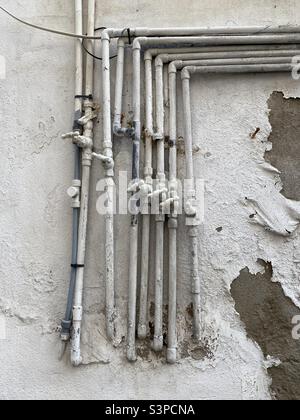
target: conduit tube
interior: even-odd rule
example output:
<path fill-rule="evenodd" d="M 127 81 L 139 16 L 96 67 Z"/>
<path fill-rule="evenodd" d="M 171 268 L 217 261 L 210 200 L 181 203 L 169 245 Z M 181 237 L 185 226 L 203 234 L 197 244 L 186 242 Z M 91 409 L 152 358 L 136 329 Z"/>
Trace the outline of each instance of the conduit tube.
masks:
<path fill-rule="evenodd" d="M 195 204 L 197 199 L 195 192 L 195 188 L 193 162 L 193 147 L 192 124 L 190 92 L 190 82 L 191 74 L 199 73 L 204 74 L 208 73 L 212 74 L 225 73 L 238 73 L 281 72 L 292 71 L 292 64 L 262 64 L 260 65 L 235 65 L 221 66 L 185 67 L 182 71 L 181 75 L 182 79 L 183 97 L 183 109 L 185 138 L 186 160 L 186 176 L 191 184 L 191 189 L 188 194 L 191 198 L 190 209 L 194 207 L 193 201 Z M 198 341 L 201 337 L 201 304 L 200 299 L 201 285 L 199 269 L 198 240 L 198 231 L 197 212 L 195 207 L 195 211 L 187 213 L 186 223 L 189 227 L 192 253 L 192 283 L 193 305 L 194 327 L 194 339 Z"/>
<path fill-rule="evenodd" d="M 169 197 L 163 205 L 167 209 L 173 208 L 169 219 L 169 240 L 170 244 L 169 265 L 169 270 L 170 274 L 169 281 L 169 305 L 168 338 L 168 348 L 167 359 L 169 363 L 176 363 L 176 357 L 177 338 L 176 329 L 176 286 L 177 282 L 176 235 L 177 224 L 176 205 L 178 201 L 177 184 L 177 168 L 176 162 L 177 158 L 176 143 L 176 72 L 170 78 L 170 109 L 170 180 Z M 157 95 L 157 110 L 159 118 L 163 118 L 162 107 L 161 101 L 163 96 L 161 83 L 162 81 L 162 67 L 164 62 L 174 57 L 181 57 L 170 54 L 168 55 L 159 55 L 156 59 L 155 63 L 156 69 Z M 242 52 L 242 53 L 233 52 L 223 53 L 192 54 L 180 55 L 185 58 L 200 57 L 204 57 L 212 58 L 215 54 L 219 54 L 220 57 L 226 57 L 232 55 L 237 58 L 240 54 L 251 57 L 251 53 Z M 158 330 L 162 331 L 162 303 L 162 292 L 156 300 L 156 310 L 160 316 L 155 317 L 158 323 Z M 284 58 L 276 58 L 270 59 L 261 59 L 261 62 L 285 63 L 292 57 Z M 204 64 L 225 64 L 223 60 L 211 60 L 211 62 L 204 62 Z M 235 60 L 227 60 L 229 64 L 242 64 L 243 60 L 237 59 Z M 244 59 L 244 63 L 251 63 L 259 61 L 259 59 L 254 58 Z M 145 60 L 150 63 L 149 54 L 146 54 Z M 263 56 L 264 52 L 259 52 L 257 56 Z M 198 61 L 192 61 L 191 64 L 202 63 Z M 148 79 L 152 78 L 150 69 Z M 284 57 L 286 52 L 282 52 Z M 196 245 L 194 240 L 193 247 Z M 197 261 L 195 261 L 194 266 L 196 265 Z"/>
<path fill-rule="evenodd" d="M 80 204 L 81 172 L 80 168 L 81 156 L 80 148 L 76 145 L 74 146 L 75 152 L 74 181 L 73 179 L 72 187 L 68 190 L 68 194 L 72 199 L 73 216 L 72 229 L 72 246 L 71 269 L 70 281 L 65 316 L 61 324 L 61 340 L 66 343 L 69 341 L 71 335 L 72 321 L 73 304 L 75 289 L 77 269 L 78 235 L 80 208 Z M 73 131 L 79 134 L 81 133 L 82 128 L 78 122 L 82 116 L 82 100 L 83 78 L 83 56 L 82 41 L 78 39 L 75 46 L 75 107 Z M 83 17 L 82 0 L 75 0 L 75 33 L 79 35 L 83 35 Z"/>
<path fill-rule="evenodd" d="M 176 74 L 170 72 L 169 79 L 169 132 L 170 140 L 169 163 L 170 167 L 169 174 L 169 199 L 173 200 L 173 207 L 170 215 L 168 224 L 169 232 L 169 287 L 168 310 L 168 337 L 167 341 L 168 345 L 167 354 L 167 362 L 171 364 L 176 363 L 177 355 L 177 236 L 178 222 L 177 213 L 178 209 L 176 208 L 178 191 L 177 180 L 177 114 L 176 91 L 177 91 Z"/>
<path fill-rule="evenodd" d="M 137 292 L 137 276 L 138 254 L 138 235 L 139 209 L 131 216 L 130 239 L 130 256 L 129 279 L 128 317 L 127 359 L 131 362 L 136 362 L 136 314 Z M 140 51 L 134 48 L 133 49 L 133 111 L 134 115 L 133 119 L 134 127 L 133 143 L 132 164 L 132 183 L 130 191 L 134 194 L 140 191 L 140 150 L 141 128 L 140 114 L 141 112 L 140 98 L 141 88 L 141 81 L 140 77 L 141 73 L 141 68 Z"/>
<path fill-rule="evenodd" d="M 86 99 L 84 103 L 85 118 L 88 120 L 84 126 L 83 138 L 77 138 L 78 143 L 82 148 L 82 178 L 81 201 L 81 208 L 79 226 L 78 261 L 76 284 L 73 311 L 73 330 L 71 356 L 71 361 L 74 366 L 78 366 L 82 363 L 81 350 L 81 328 L 83 312 L 83 306 L 84 270 L 86 250 L 88 212 L 90 180 L 90 173 L 92 158 L 93 136 L 93 123 L 94 107 L 92 99 Z M 85 93 L 86 97 L 92 98 L 93 92 L 93 81 L 94 61 L 91 56 L 87 56 L 86 67 L 86 78 Z M 94 35 L 95 19 L 95 0 L 89 0 L 88 5 L 88 35 Z M 94 50 L 94 42 L 90 39 L 87 43 L 90 52 Z"/>
<path fill-rule="evenodd" d="M 165 216 L 162 205 L 166 200 L 166 195 L 167 191 L 166 186 L 165 163 L 164 142 L 164 101 L 163 78 L 163 66 L 156 65 L 156 131 L 153 139 L 157 141 L 157 188 L 153 194 L 156 204 L 157 202 L 156 215 L 156 240 L 155 263 L 155 309 L 154 330 L 153 349 L 157 352 L 162 351 L 163 347 L 163 300 L 164 280 L 163 282 L 164 269 L 163 265 L 164 259 L 164 230 Z"/>
<path fill-rule="evenodd" d="M 285 43 L 296 42 L 300 40 L 300 34 L 278 35 L 228 36 L 219 36 L 188 37 L 186 36 L 179 36 L 172 38 L 139 38 L 134 40 L 133 47 L 133 64 L 134 70 L 133 74 L 134 84 L 135 134 L 134 139 L 133 180 L 138 178 L 137 173 L 138 163 L 136 157 L 139 156 L 140 130 L 141 125 L 140 120 L 140 66 L 141 44 L 158 45 L 163 42 L 164 45 L 176 45 L 182 43 L 186 45 L 194 44 L 205 45 L 227 45 L 242 44 Z M 136 295 L 137 251 L 137 234 L 138 218 L 135 214 L 132 219 L 131 228 L 131 249 L 129 281 L 129 299 L 130 303 L 128 329 L 128 359 L 136 360 L 135 349 L 136 300 Z M 210 30 L 189 28 L 190 29 L 157 29 L 151 30 L 145 29 L 131 31 L 131 36 L 138 36 L 144 34 L 152 36 L 158 35 L 162 36 L 169 35 L 216 33 L 219 29 Z M 103 77 L 105 93 L 109 93 L 106 98 L 110 103 L 110 87 L 108 82 L 110 81 L 109 68 L 109 43 L 110 37 L 120 37 L 124 34 L 124 29 L 118 30 L 109 29 L 102 32 L 102 41 L 103 53 L 105 49 L 108 60 L 108 66 L 103 66 L 103 73 L 108 75 Z M 104 115 L 104 126 L 110 126 L 110 107 L 106 104 Z M 247 30 L 237 31 L 237 28 L 233 29 L 224 28 L 224 33 L 247 33 Z M 258 30 L 264 31 L 265 27 Z M 254 31 L 258 31 L 257 27 Z"/>
<path fill-rule="evenodd" d="M 144 175 L 145 184 L 141 188 L 143 196 L 143 201 L 146 205 L 142 210 L 142 216 L 143 220 L 142 227 L 142 246 L 141 269 L 140 300 L 139 312 L 138 335 L 139 339 L 145 339 L 147 335 L 148 307 L 148 294 L 149 272 L 150 235 L 151 211 L 148 195 L 152 193 L 153 185 L 152 151 L 153 133 L 153 93 L 152 70 L 152 58 L 145 57 L 145 103 L 146 107 L 145 118 L 145 152 Z"/>
<path fill-rule="evenodd" d="M 105 252 L 106 276 L 105 280 L 106 288 L 106 330 L 108 339 L 113 341 L 115 336 L 115 293 L 114 270 L 114 195 L 112 190 L 113 186 L 114 168 L 111 119 L 111 106 L 110 83 L 110 40 L 103 32 L 102 37 L 102 65 L 103 105 L 103 155 L 98 155 L 103 164 L 105 171 L 105 181 L 108 197 L 108 206 L 106 210 L 105 219 L 106 234 L 105 235 Z M 124 55 L 123 43 L 119 42 L 118 67 L 119 72 L 120 68 L 123 75 Z M 122 99 L 123 77 L 121 75 L 121 81 L 117 85 L 117 90 L 121 88 L 121 101 L 116 103 L 116 114 L 121 107 Z"/>
<path fill-rule="evenodd" d="M 120 38 L 118 41 L 118 45 L 116 77 L 115 98 L 114 123 L 113 121 L 113 132 L 116 136 L 120 137 L 124 136 L 131 137 L 133 134 L 133 130 L 130 128 L 122 128 L 122 107 L 124 76 L 124 70 L 125 48 L 125 44 L 124 40 Z"/>

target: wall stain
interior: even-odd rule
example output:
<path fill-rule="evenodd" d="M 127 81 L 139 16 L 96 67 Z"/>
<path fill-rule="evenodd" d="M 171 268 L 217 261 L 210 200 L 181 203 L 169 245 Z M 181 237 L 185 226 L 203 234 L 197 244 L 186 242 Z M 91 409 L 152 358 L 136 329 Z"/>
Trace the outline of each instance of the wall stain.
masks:
<path fill-rule="evenodd" d="M 273 92 L 268 101 L 268 105 L 270 110 L 269 120 L 272 127 L 272 132 L 269 139 L 273 146 L 271 151 L 266 151 L 265 158 L 271 165 L 280 170 L 283 187 L 282 193 L 286 198 L 300 201 L 300 173 L 299 169 L 300 153 L 300 121 L 299 117 L 300 113 L 300 98 L 285 98 L 283 92 Z"/>
<path fill-rule="evenodd" d="M 269 368 L 268 371 L 272 379 L 272 384 L 271 388 L 275 398 L 279 400 L 300 400 L 300 341 L 294 340 L 292 336 L 292 331 L 293 327 L 292 322 L 293 317 L 299 315 L 300 311 L 289 298 L 285 296 L 281 284 L 272 282 L 273 271 L 272 264 L 259 260 L 259 262 L 265 269 L 265 271 L 256 275 L 251 274 L 248 268 L 241 271 L 239 277 L 233 282 L 231 290 L 232 297 L 234 298 L 236 311 L 240 314 L 241 319 L 245 325 L 248 336 L 260 346 L 266 358 L 270 356 L 281 361 L 280 365 Z"/>

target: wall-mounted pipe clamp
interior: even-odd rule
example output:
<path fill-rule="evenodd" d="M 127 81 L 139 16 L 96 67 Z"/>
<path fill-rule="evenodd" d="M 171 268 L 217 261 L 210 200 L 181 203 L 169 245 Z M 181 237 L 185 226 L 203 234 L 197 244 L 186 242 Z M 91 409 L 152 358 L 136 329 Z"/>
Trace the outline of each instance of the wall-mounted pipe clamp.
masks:
<path fill-rule="evenodd" d="M 196 191 L 192 190 L 187 193 L 185 205 L 186 221 L 186 226 L 198 226 L 202 223 L 201 222 L 199 215 L 198 204 L 197 200 Z"/>

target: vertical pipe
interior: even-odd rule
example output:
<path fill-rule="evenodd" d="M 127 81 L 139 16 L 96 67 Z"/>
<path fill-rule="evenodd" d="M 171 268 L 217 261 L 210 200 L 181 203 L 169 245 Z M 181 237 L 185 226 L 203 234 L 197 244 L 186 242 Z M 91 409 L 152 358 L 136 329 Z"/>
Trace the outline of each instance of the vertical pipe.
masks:
<path fill-rule="evenodd" d="M 187 224 L 189 227 L 189 233 L 191 245 L 192 261 L 192 284 L 193 306 L 193 321 L 194 337 L 195 341 L 199 341 L 201 337 L 201 301 L 200 294 L 201 288 L 199 271 L 198 236 L 198 224 L 196 214 L 191 217 L 187 217 Z M 186 196 L 188 200 L 196 200 L 193 161 L 193 147 L 192 124 L 191 110 L 190 87 L 190 74 L 187 72 L 182 72 L 183 101 L 185 138 L 186 168 L 186 180 L 189 187 Z"/>
<path fill-rule="evenodd" d="M 77 267 L 78 235 L 79 218 L 80 210 L 78 207 L 73 207 L 72 236 L 72 247 L 71 270 L 69 289 L 67 301 L 67 305 L 64 319 L 61 325 L 61 340 L 65 342 L 69 341 L 71 333 L 73 304 L 75 290 Z M 81 100 L 83 85 L 83 58 L 82 41 L 77 38 L 75 48 L 75 100 L 74 107 L 75 111 L 74 116 L 74 131 L 81 132 L 81 127 L 79 127 L 77 121 L 82 117 L 82 98 Z M 82 0 L 75 0 L 75 33 L 82 36 L 83 30 L 83 17 Z M 80 148 L 75 145 L 74 147 L 75 153 L 74 180 L 80 181 L 80 161 L 81 155 Z"/>
<path fill-rule="evenodd" d="M 81 202 L 81 207 L 78 238 L 79 239 L 78 248 L 78 263 L 76 283 L 73 312 L 73 331 L 71 355 L 71 361 L 74 366 L 79 366 L 82 362 L 80 343 L 81 339 L 81 330 L 83 311 L 82 305 L 83 301 L 84 277 L 84 270 L 86 251 L 87 229 L 90 181 L 90 173 L 92 158 L 92 148 L 88 147 L 83 150 L 82 155 L 82 179 Z M 86 79 L 85 94 L 88 96 L 93 94 L 93 80 L 94 62 L 92 57 L 88 56 L 86 64 Z M 92 36 L 94 34 L 95 10 L 95 0 L 89 0 L 88 5 L 88 34 Z M 91 120 L 84 126 L 84 136 L 93 140 L 93 121 Z M 92 113 L 93 107 L 92 101 L 86 100 L 84 106 L 86 115 Z M 94 46 L 94 42 L 90 39 L 88 45 L 89 50 L 93 52 Z"/>
<path fill-rule="evenodd" d="M 142 237 L 142 247 L 141 270 L 140 301 L 139 313 L 138 336 L 141 339 L 145 339 L 147 335 L 148 305 L 148 293 L 149 271 L 150 234 L 150 225 L 151 219 L 149 203 L 147 198 L 147 209 L 148 214 L 143 214 Z M 153 127 L 153 100 L 152 65 L 152 56 L 145 56 L 145 103 L 146 107 L 145 130 L 145 134 L 146 138 L 145 143 L 145 161 L 144 172 L 146 188 L 146 194 L 151 193 L 153 182 L 152 177 L 153 173 L 152 164 L 152 149 Z"/>
<path fill-rule="evenodd" d="M 165 215 L 161 211 L 156 216 L 156 244 L 155 267 L 155 309 L 154 336 L 153 347 L 156 352 L 162 351 L 163 347 L 163 291 L 164 285 L 163 280 L 164 244 L 164 229 Z M 166 182 L 165 175 L 164 148 L 164 103 L 163 80 L 163 62 L 156 60 L 155 66 L 156 70 L 156 119 L 157 131 L 156 135 L 157 145 L 157 173 L 158 191 L 164 191 Z M 160 204 L 165 200 L 164 193 L 160 193 Z"/>
<path fill-rule="evenodd" d="M 114 169 L 112 137 L 111 114 L 111 102 L 110 79 L 110 39 L 108 33 L 104 31 L 102 38 L 102 55 L 103 99 L 103 155 L 108 159 L 104 162 L 105 174 L 105 182 L 108 187 L 112 184 L 114 173 Z M 105 247 L 106 280 L 105 278 L 106 288 L 106 330 L 108 339 L 113 341 L 115 336 L 115 296 L 114 273 L 114 217 L 113 215 L 114 205 L 110 205 L 106 212 L 105 219 L 106 230 Z M 121 106 L 118 102 L 117 107 Z"/>
<path fill-rule="evenodd" d="M 177 233 L 178 223 L 176 211 L 171 214 L 168 224 L 169 230 L 169 302 L 168 325 L 168 342 L 167 361 L 172 364 L 176 362 L 177 352 L 177 271 Z M 177 199 L 177 126 L 176 122 L 177 118 L 177 107 L 176 96 L 177 92 L 176 85 L 176 72 L 170 72 L 169 77 L 169 104 L 170 108 L 169 119 L 170 153 L 169 157 L 170 167 L 170 184 L 169 188 L 170 192 L 170 199 Z"/>
<path fill-rule="evenodd" d="M 120 128 L 121 124 L 122 99 L 124 77 L 124 66 L 125 48 L 125 44 L 123 40 L 119 38 L 118 42 L 117 65 L 116 73 L 116 77 L 115 84 L 116 82 L 115 92 L 115 98 L 114 121 L 114 132 Z"/>
<path fill-rule="evenodd" d="M 128 319 L 128 331 L 127 354 L 128 360 L 132 362 L 136 361 L 136 315 L 137 293 L 137 276 L 138 254 L 138 225 L 139 215 L 135 214 L 131 216 L 130 239 L 130 256 L 129 279 Z M 140 76 L 141 72 L 141 49 L 139 44 L 135 44 L 133 51 L 133 101 L 134 123 L 133 151 L 132 168 L 132 179 L 134 183 L 138 183 L 140 174 L 139 162 L 141 130 L 140 113 L 140 106 L 141 84 Z"/>

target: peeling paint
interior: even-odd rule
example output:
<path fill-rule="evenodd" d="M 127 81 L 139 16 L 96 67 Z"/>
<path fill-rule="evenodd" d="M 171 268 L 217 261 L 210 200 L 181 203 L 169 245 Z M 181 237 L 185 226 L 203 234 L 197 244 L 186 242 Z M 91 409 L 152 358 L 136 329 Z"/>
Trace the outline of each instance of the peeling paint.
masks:
<path fill-rule="evenodd" d="M 248 336 L 256 342 L 261 348 L 265 356 L 266 360 L 264 364 L 272 378 L 272 390 L 276 398 L 280 400 L 300 400 L 300 341 L 294 340 L 292 336 L 292 330 L 293 326 L 292 321 L 295 316 L 300 314 L 300 310 L 293 303 L 290 299 L 286 297 L 280 284 L 272 282 L 273 273 L 272 264 L 260 261 L 262 272 L 255 274 L 251 274 L 247 268 L 241 271 L 239 277 L 232 283 L 231 293 L 234 299 L 236 309 L 239 314 L 245 326 Z"/>

